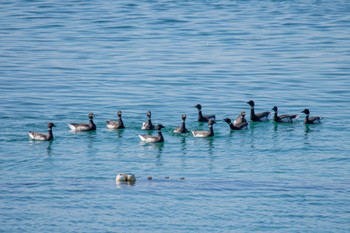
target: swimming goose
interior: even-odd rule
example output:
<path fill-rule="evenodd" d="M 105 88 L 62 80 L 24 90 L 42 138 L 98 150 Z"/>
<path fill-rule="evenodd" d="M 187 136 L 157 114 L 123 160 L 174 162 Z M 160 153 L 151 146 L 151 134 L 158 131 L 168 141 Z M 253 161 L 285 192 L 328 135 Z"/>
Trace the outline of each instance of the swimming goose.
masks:
<path fill-rule="evenodd" d="M 88 115 L 89 119 L 89 124 L 83 123 L 69 123 L 68 125 L 71 130 L 76 131 L 89 131 L 96 130 L 96 126 L 93 121 L 94 114 L 93 113 L 89 113 Z"/>
<path fill-rule="evenodd" d="M 153 143 L 164 142 L 164 140 L 161 130 L 162 128 L 166 128 L 161 124 L 157 124 L 159 125 L 156 125 L 156 130 L 158 131 L 158 135 L 157 136 L 149 135 L 137 135 L 140 137 L 141 141 L 146 142 Z"/>
<path fill-rule="evenodd" d="M 271 109 L 274 111 L 274 120 L 275 122 L 284 123 L 292 123 L 298 119 L 298 115 L 297 114 L 287 115 L 289 114 L 278 115 L 278 110 L 277 106 L 275 106 Z"/>
<path fill-rule="evenodd" d="M 199 104 L 195 105 L 194 107 L 198 109 L 198 121 L 201 122 L 208 122 L 209 120 L 210 119 L 214 119 L 215 121 L 215 115 L 207 115 L 203 116 L 201 109 L 203 107 Z"/>
<path fill-rule="evenodd" d="M 47 141 L 52 140 L 53 138 L 52 127 L 55 127 L 55 124 L 50 122 L 48 124 L 48 134 L 39 133 L 37 132 L 33 132 L 29 131 L 28 134 L 29 137 L 34 140 Z"/>
<path fill-rule="evenodd" d="M 226 118 L 223 120 L 229 125 L 231 130 L 240 130 L 244 129 L 248 127 L 248 122 L 244 121 L 246 122 L 241 122 L 240 124 L 236 124 L 234 125 L 231 120 L 232 119 Z"/>
<path fill-rule="evenodd" d="M 268 121 L 268 117 L 271 112 L 268 111 L 255 114 L 255 112 L 254 108 L 255 104 L 254 101 L 251 100 L 246 103 L 249 104 L 251 108 L 250 116 L 250 120 L 254 122 L 257 122 Z"/>
<path fill-rule="evenodd" d="M 144 130 L 154 130 L 154 126 L 151 121 L 151 111 L 148 111 L 147 114 L 148 119 L 147 122 L 143 122 L 141 129 Z"/>
<path fill-rule="evenodd" d="M 246 113 L 245 112 L 241 112 L 237 118 L 235 119 L 233 124 L 235 125 L 239 125 L 245 122 L 247 123 L 247 121 L 245 117 Z"/>
<path fill-rule="evenodd" d="M 182 122 L 181 126 L 176 128 L 174 131 L 174 133 L 187 133 L 188 131 L 185 125 L 186 115 L 187 114 L 182 114 Z"/>
<path fill-rule="evenodd" d="M 213 119 L 209 119 L 208 124 L 208 129 L 209 127 L 208 131 L 192 131 L 193 136 L 196 137 L 210 137 L 214 136 L 213 125 L 217 122 Z"/>
<path fill-rule="evenodd" d="M 120 111 L 117 112 L 118 120 L 116 121 L 110 120 L 106 121 L 107 127 L 107 128 L 112 129 L 121 129 L 125 128 L 124 123 L 123 125 L 123 121 L 121 117 L 122 117 L 122 112 Z"/>
<path fill-rule="evenodd" d="M 316 116 L 314 117 L 310 117 L 310 115 L 309 117 L 310 113 L 309 109 L 305 109 L 301 112 L 306 114 L 306 116 L 304 120 L 304 124 L 320 124 L 322 119 L 324 118 Z"/>

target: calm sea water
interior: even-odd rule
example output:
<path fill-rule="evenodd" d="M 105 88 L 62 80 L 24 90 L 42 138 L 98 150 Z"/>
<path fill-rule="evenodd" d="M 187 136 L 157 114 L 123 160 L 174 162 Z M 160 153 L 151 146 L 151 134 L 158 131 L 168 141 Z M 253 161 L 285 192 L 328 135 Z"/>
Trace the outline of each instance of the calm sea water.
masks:
<path fill-rule="evenodd" d="M 344 0 L 268 1 L 1 1 L 0 14 L 0 232 L 300 232 L 350 232 L 350 119 L 350 2 Z M 252 124 L 245 131 L 231 132 L 223 119 L 227 117 L 234 118 L 242 111 L 250 112 L 246 102 L 251 99 L 255 100 L 257 112 L 266 111 L 277 105 L 282 113 L 298 113 L 309 107 L 312 115 L 324 116 L 323 124 L 305 127 L 302 116 L 296 124 L 275 124 L 271 122 Z M 215 135 L 212 139 L 194 138 L 190 135 L 178 136 L 171 132 L 180 124 L 182 112 L 187 114 L 187 126 L 191 129 L 206 129 L 207 125 L 196 122 L 197 112 L 193 106 L 198 103 L 202 104 L 204 114 L 216 114 L 218 121 L 214 127 Z M 137 135 L 143 133 L 140 128 L 148 110 L 152 111 L 153 122 L 165 124 L 165 143 L 158 145 L 141 143 Z M 70 122 L 87 122 L 87 112 L 94 112 L 98 131 L 90 133 L 72 133 L 66 124 Z M 27 131 L 45 132 L 48 121 L 56 123 L 53 142 L 36 142 L 28 139 Z M 122 110 L 126 129 L 119 131 L 107 130 L 105 120 L 115 119 L 117 110 Z M 121 172 L 133 172 L 138 179 L 134 185 L 115 185 L 115 176 Z"/>

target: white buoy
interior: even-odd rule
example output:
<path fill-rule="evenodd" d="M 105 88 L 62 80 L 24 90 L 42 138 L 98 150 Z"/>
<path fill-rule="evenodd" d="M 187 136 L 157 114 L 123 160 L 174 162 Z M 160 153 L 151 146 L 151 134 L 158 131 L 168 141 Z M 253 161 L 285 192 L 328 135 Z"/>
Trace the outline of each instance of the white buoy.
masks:
<path fill-rule="evenodd" d="M 120 183 L 125 182 L 134 183 L 136 180 L 136 178 L 134 174 L 130 173 L 129 174 L 123 173 L 121 173 L 117 175 L 116 178 L 116 183 Z"/>
<path fill-rule="evenodd" d="M 130 182 L 135 182 L 136 180 L 136 178 L 134 174 L 131 173 L 127 175 L 127 181 Z"/>
<path fill-rule="evenodd" d="M 119 173 L 116 177 L 116 182 L 126 182 L 127 180 L 127 176 L 129 175 L 125 174 L 120 173 L 120 175 Z"/>

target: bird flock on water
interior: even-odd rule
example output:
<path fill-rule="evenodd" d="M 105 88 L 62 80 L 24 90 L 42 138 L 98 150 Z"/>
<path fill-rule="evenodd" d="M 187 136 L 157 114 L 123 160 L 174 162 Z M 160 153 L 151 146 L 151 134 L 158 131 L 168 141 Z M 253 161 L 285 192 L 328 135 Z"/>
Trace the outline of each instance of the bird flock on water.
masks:
<path fill-rule="evenodd" d="M 147 121 L 142 123 L 141 130 L 157 130 L 157 135 L 147 135 L 149 134 L 138 135 L 141 141 L 149 143 L 161 143 L 165 141 L 161 131 L 165 127 L 161 124 L 153 125 L 151 118 L 151 111 L 147 111 Z M 210 137 L 214 136 L 214 130 L 213 126 L 216 122 L 216 118 L 215 115 L 202 115 L 202 105 L 198 104 L 194 106 L 198 111 L 198 122 L 208 122 L 208 131 L 192 130 L 191 132 L 194 137 Z M 248 128 L 248 123 L 245 112 L 241 112 L 237 118 L 233 121 L 229 118 L 225 118 L 224 120 L 229 126 L 231 130 L 242 130 Z M 68 126 L 72 131 L 91 131 L 96 130 L 96 126 L 93 120 L 94 116 L 93 112 L 88 114 L 89 123 L 69 123 Z M 271 112 L 267 111 L 259 113 L 255 113 L 255 102 L 251 100 L 246 103 L 250 105 L 250 122 L 268 122 Z M 277 123 L 293 123 L 299 118 L 299 114 L 287 114 L 279 115 L 277 106 L 272 107 L 273 115 L 272 120 Z M 48 124 L 48 134 L 29 131 L 28 135 L 32 140 L 49 141 L 53 139 L 52 127 L 56 127 L 54 123 L 50 122 Z M 122 117 L 122 111 L 117 111 L 117 121 L 111 120 L 106 121 L 106 127 L 110 129 L 124 129 L 125 127 Z M 310 117 L 310 109 L 304 109 L 301 113 L 305 114 L 304 124 L 320 124 L 323 118 L 316 116 Z M 186 113 L 181 115 L 182 122 L 180 126 L 174 129 L 173 133 L 182 134 L 186 134 L 190 132 L 186 127 Z"/>

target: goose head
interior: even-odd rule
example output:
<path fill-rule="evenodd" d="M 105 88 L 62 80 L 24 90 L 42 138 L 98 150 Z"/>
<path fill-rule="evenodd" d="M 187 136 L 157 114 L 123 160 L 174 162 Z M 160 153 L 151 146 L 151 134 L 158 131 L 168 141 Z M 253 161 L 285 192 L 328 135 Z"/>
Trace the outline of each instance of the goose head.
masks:
<path fill-rule="evenodd" d="M 150 118 L 151 118 L 151 111 L 148 111 L 147 113 L 147 117 Z"/>
<path fill-rule="evenodd" d="M 208 125 L 211 126 L 217 122 L 213 119 L 211 119 L 208 121 Z"/>
<path fill-rule="evenodd" d="M 300 113 L 305 113 L 307 115 L 311 114 L 310 113 L 309 109 L 305 109 Z"/>
<path fill-rule="evenodd" d="M 94 115 L 94 113 L 90 112 L 88 115 L 89 119 L 93 119 Z"/>
<path fill-rule="evenodd" d="M 229 124 L 231 123 L 231 119 L 227 118 L 225 118 L 224 121 Z"/>
<path fill-rule="evenodd" d="M 249 100 L 251 101 L 245 102 L 248 104 L 252 107 L 254 107 L 255 104 L 253 100 Z"/>
<path fill-rule="evenodd" d="M 201 110 L 201 108 L 202 108 L 200 104 L 196 104 L 198 105 L 193 106 L 199 110 Z"/>
<path fill-rule="evenodd" d="M 160 130 L 159 131 L 163 128 L 166 128 L 161 124 L 157 124 L 156 126 L 156 130 Z"/>

